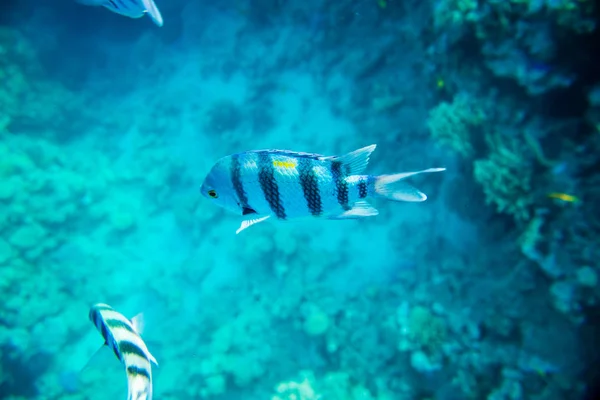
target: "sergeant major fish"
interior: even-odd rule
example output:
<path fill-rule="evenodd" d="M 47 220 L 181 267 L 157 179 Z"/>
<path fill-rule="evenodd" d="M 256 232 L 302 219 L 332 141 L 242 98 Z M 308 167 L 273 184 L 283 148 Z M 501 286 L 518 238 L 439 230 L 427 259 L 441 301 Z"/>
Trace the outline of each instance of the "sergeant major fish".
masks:
<path fill-rule="evenodd" d="M 151 362 L 158 366 L 156 359 L 150 353 L 140 335 L 141 329 L 141 316 L 134 317 L 131 321 L 108 305 L 99 303 L 91 307 L 89 317 L 101 334 L 105 341 L 105 345 L 112 349 L 116 356 L 125 366 L 128 383 L 128 400 L 152 400 L 152 383 Z"/>
<path fill-rule="evenodd" d="M 141 18 L 146 13 L 150 16 L 154 23 L 160 27 L 163 25 L 163 19 L 161 14 L 153 0 L 76 0 L 81 4 L 93 6 L 103 6 L 111 11 L 124 16 L 132 18 Z"/>
<path fill-rule="evenodd" d="M 206 177 L 200 189 L 203 195 L 221 207 L 250 218 L 242 222 L 236 234 L 252 225 L 273 217 L 279 220 L 289 220 L 306 216 L 323 217 L 330 219 L 354 219 L 378 215 L 378 211 L 365 200 L 368 197 L 379 197 L 395 201 L 421 202 L 427 199 L 426 195 L 408 184 L 400 181 L 411 176 L 423 173 L 444 171 L 446 168 L 432 168 L 420 171 L 375 176 L 363 174 L 375 145 L 371 145 L 340 156 L 328 156 L 282 150 L 255 150 L 226 156 L 217 161 Z"/>

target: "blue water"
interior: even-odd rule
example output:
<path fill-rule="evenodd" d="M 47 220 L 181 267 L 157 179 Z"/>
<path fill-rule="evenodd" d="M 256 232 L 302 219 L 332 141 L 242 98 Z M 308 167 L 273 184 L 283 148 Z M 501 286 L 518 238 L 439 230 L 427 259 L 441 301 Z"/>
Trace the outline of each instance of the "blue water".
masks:
<path fill-rule="evenodd" d="M 154 399 L 332 400 L 577 399 L 592 397 L 598 358 L 599 241 L 600 123 L 597 11 L 591 2 L 458 2 L 447 0 L 324 1 L 238 0 L 155 0 L 165 22 L 158 28 L 147 16 L 135 19 L 73 1 L 3 0 L 0 17 L 0 399 L 124 399 L 128 395 L 124 368 L 112 353 L 102 355 L 103 338 L 87 317 L 93 303 L 107 303 L 129 318 L 144 313 L 143 339 L 160 365 L 152 370 Z M 429 196 L 422 204 L 369 199 L 380 215 L 357 220 L 264 221 L 236 234 L 242 218 L 215 206 L 198 192 L 204 178 L 217 159 L 236 152 L 268 148 L 338 155 L 377 143 L 366 172 L 373 175 L 446 167 L 446 172 L 416 176 L 409 181 Z"/>

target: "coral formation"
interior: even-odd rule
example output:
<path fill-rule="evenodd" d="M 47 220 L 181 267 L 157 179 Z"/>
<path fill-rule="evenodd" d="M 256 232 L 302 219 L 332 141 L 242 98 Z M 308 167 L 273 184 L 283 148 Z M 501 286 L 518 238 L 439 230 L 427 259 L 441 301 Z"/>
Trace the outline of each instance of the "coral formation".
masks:
<path fill-rule="evenodd" d="M 73 4 L 45 5 L 4 14 L 0 36 L 0 232 L 0 398 L 72 400 L 125 396 L 124 371 L 109 350 L 111 363 L 80 375 L 81 368 L 103 344 L 88 318 L 88 305 L 102 301 L 125 309 L 127 315 L 145 314 L 144 338 L 158 360 L 154 384 L 154 398 L 310 400 L 511 399 L 577 399 L 585 391 L 586 370 L 594 360 L 584 334 L 597 335 L 594 325 L 600 297 L 599 215 L 600 93 L 597 72 L 579 52 L 593 57 L 594 3 L 587 1 L 476 1 L 470 0 L 288 3 L 265 0 L 229 5 L 175 0 L 162 8 L 170 21 L 159 31 L 146 29 L 144 22 Z M 338 155 L 370 143 L 379 144 L 364 173 L 373 175 L 414 170 L 428 165 L 446 167 L 449 174 L 414 183 L 431 197 L 421 204 L 372 201 L 378 217 L 348 221 L 311 220 L 258 226 L 249 234 L 233 235 L 243 216 L 219 210 L 196 192 L 203 176 L 220 156 L 246 150 L 273 148 Z M 61 57 L 69 72 L 56 73 Z M 432 143 L 456 152 L 460 158 L 438 149 Z M 66 10 L 82 12 L 73 21 Z"/>
<path fill-rule="evenodd" d="M 434 139 L 441 144 L 448 146 L 463 156 L 468 157 L 472 157 L 474 152 L 473 145 L 473 130 L 485 122 L 485 115 L 482 109 L 464 93 L 456 95 L 451 103 L 443 102 L 434 107 L 430 112 L 427 124 Z"/>
<path fill-rule="evenodd" d="M 474 176 L 476 181 L 481 184 L 489 204 L 494 204 L 499 212 L 506 213 L 514 217 L 517 222 L 522 223 L 528 222 L 532 215 L 532 203 L 531 166 L 526 155 L 523 150 L 524 146 L 517 138 L 504 136 L 500 133 L 494 132 L 486 135 L 486 140 L 490 153 L 489 158 L 474 161 Z"/>

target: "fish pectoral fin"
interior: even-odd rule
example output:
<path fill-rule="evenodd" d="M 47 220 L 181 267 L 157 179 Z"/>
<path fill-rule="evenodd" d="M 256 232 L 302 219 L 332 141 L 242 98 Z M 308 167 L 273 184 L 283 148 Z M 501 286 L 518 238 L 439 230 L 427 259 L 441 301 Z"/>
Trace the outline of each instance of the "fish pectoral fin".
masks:
<path fill-rule="evenodd" d="M 378 215 L 378 210 L 365 201 L 357 201 L 351 209 L 337 215 L 329 216 L 328 219 L 338 220 L 341 219 L 358 219 Z"/>
<path fill-rule="evenodd" d="M 155 0 L 142 0 L 142 4 L 144 5 L 146 11 L 153 21 L 157 26 L 162 27 L 163 25 L 163 18 L 154 1 Z"/>
<path fill-rule="evenodd" d="M 351 152 L 344 155 L 338 156 L 325 157 L 324 159 L 331 161 L 336 160 L 341 162 L 347 169 L 347 175 L 361 175 L 367 167 L 371 153 L 375 150 L 376 146 L 377 145 L 373 144 Z"/>
<path fill-rule="evenodd" d="M 88 358 L 84 366 L 79 369 L 80 376 L 90 370 L 95 370 L 120 369 L 119 363 L 116 358 L 114 353 L 110 347 L 105 343 L 93 353 L 91 357 Z"/>
<path fill-rule="evenodd" d="M 251 226 L 261 222 L 264 221 L 270 217 L 270 215 L 269 215 L 259 218 L 246 220 L 241 223 L 240 227 L 236 230 L 236 234 L 237 234 Z"/>

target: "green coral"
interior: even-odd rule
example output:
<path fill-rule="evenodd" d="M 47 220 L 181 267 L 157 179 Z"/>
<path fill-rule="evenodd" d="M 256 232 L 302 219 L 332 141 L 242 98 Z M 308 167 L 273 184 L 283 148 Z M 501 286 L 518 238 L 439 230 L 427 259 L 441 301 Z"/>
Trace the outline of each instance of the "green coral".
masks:
<path fill-rule="evenodd" d="M 408 320 L 408 332 L 410 340 L 414 343 L 417 344 L 426 349 L 432 351 L 438 350 L 443 343 L 446 337 L 446 325 L 442 319 L 432 314 L 429 309 L 421 306 L 416 306 L 411 309 Z"/>
<path fill-rule="evenodd" d="M 467 22 L 473 22 L 479 19 L 480 15 L 478 11 L 478 4 L 477 0 L 446 0 L 437 2 L 434 11 L 434 24 L 438 29 L 450 25 L 461 25 Z"/>
<path fill-rule="evenodd" d="M 439 29 L 446 29 L 450 26 L 464 26 L 468 24 L 474 25 L 476 31 L 480 38 L 486 37 L 494 31 L 494 27 L 499 27 L 506 31 L 510 31 L 515 22 L 524 17 L 533 18 L 537 17 L 552 21 L 561 26 L 579 33 L 589 33 L 595 29 L 595 23 L 593 18 L 594 8 L 594 2 L 583 0 L 564 0 L 552 1 L 526 0 L 512 0 L 488 2 L 479 2 L 475 0 L 442 0 L 437 3 L 434 12 L 434 26 Z"/>
<path fill-rule="evenodd" d="M 80 133 L 82 129 L 87 128 L 92 118 L 96 121 L 90 108 L 84 105 L 86 101 L 84 94 L 73 92 L 57 81 L 48 76 L 40 61 L 34 46 L 24 34 L 12 28 L 0 27 L 0 80 L 2 84 L 0 88 L 0 131 L 14 127 L 26 127 L 28 133 L 36 131 L 44 135 L 51 134 L 61 138 L 76 133 Z M 71 118 L 76 114 L 78 118 Z"/>
<path fill-rule="evenodd" d="M 485 112 L 465 95 L 458 94 L 454 99 L 452 103 L 443 102 L 430 111 L 427 124 L 434 139 L 442 145 L 449 146 L 460 154 L 466 157 L 472 156 L 474 152 L 471 135 L 474 128 L 482 124 L 485 120 Z"/>
<path fill-rule="evenodd" d="M 533 197 L 531 187 L 532 173 L 525 154 L 523 143 L 515 137 L 508 137 L 495 132 L 487 135 L 486 140 L 490 150 L 489 157 L 474 161 L 474 175 L 477 182 L 481 184 L 486 197 L 486 203 L 495 205 L 499 212 L 511 215 L 519 223 L 530 221 L 532 214 Z"/>
<path fill-rule="evenodd" d="M 310 371 L 302 371 L 301 374 L 302 379 L 300 382 L 292 381 L 279 383 L 275 388 L 276 394 L 271 397 L 271 400 L 318 400 L 322 398 L 314 389 L 315 379 L 314 374 Z"/>
<path fill-rule="evenodd" d="M 372 394 L 363 384 L 357 383 L 353 383 L 351 377 L 348 373 L 341 371 L 333 371 L 326 373 L 322 378 L 317 379 L 312 371 L 300 371 L 300 381 L 289 381 L 278 384 L 275 389 L 275 393 L 270 400 L 376 400 L 387 400 L 391 398 L 398 398 L 398 396 L 392 397 L 384 390 L 378 391 L 377 395 Z"/>

